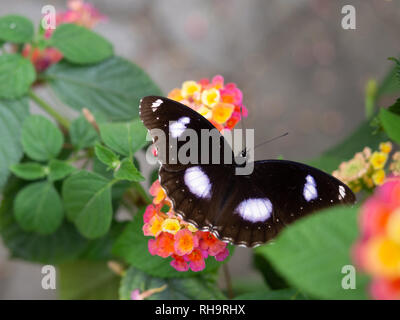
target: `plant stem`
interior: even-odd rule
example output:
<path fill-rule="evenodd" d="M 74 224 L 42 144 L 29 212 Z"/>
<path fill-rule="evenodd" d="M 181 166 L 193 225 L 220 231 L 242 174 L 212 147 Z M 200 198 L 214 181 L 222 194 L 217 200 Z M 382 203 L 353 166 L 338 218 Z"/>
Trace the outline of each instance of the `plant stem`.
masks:
<path fill-rule="evenodd" d="M 69 120 L 64 117 L 60 114 L 47 103 L 34 93 L 33 90 L 30 90 L 29 93 L 30 98 L 41 108 L 45 111 L 51 116 L 62 126 L 66 129 L 68 129 L 70 124 Z"/>
<path fill-rule="evenodd" d="M 222 265 L 223 271 L 225 277 L 227 293 L 229 299 L 233 299 L 234 295 L 232 287 L 232 284 L 229 269 L 227 265 L 227 263 L 226 263 Z"/>

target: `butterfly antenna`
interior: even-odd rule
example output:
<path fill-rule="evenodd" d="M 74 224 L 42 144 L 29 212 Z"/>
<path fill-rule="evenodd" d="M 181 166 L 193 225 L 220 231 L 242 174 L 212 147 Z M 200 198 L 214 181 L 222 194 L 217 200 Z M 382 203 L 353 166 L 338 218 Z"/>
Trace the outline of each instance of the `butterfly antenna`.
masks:
<path fill-rule="evenodd" d="M 254 148 L 255 149 L 261 146 L 273 141 L 288 135 L 289 133 L 287 132 L 283 134 L 273 138 L 269 140 L 268 140 L 256 145 Z"/>

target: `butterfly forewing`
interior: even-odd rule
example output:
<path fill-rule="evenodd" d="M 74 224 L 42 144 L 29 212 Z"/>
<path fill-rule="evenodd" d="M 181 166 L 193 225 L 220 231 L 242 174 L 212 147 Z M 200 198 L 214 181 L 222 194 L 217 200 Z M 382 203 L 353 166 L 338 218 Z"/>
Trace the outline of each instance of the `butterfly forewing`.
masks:
<path fill-rule="evenodd" d="M 167 137 L 165 141 L 167 147 L 163 149 L 158 136 L 153 136 L 160 158 L 165 158 L 161 163 L 159 177 L 161 184 L 173 204 L 173 210 L 186 221 L 203 230 L 208 230 L 224 241 L 239 245 L 252 247 L 263 243 L 275 237 L 285 226 L 302 217 L 315 211 L 337 204 L 351 204 L 355 202 L 355 196 L 347 186 L 335 178 L 315 168 L 297 162 L 276 160 L 255 161 L 253 173 L 246 175 L 235 175 L 236 164 L 233 163 L 233 154 L 230 148 L 228 157 L 221 149 L 227 144 L 221 134 L 217 140 L 217 151 L 211 147 L 207 149 L 201 148 L 201 129 L 215 129 L 209 121 L 187 106 L 166 98 L 153 96 L 144 98 L 141 103 L 140 114 L 142 121 L 149 130 L 156 129 L 161 130 Z M 177 162 L 170 161 L 171 145 L 175 144 L 178 151 L 185 146 L 186 140 L 176 142 L 187 129 L 191 129 L 198 134 L 198 155 L 194 162 L 184 163 L 178 157 Z M 205 152 L 220 152 L 220 164 L 202 163 L 201 154 Z"/>
<path fill-rule="evenodd" d="M 164 97 L 151 96 L 143 98 L 140 104 L 140 117 L 144 124 L 149 130 L 157 150 L 159 160 L 164 166 L 170 170 L 178 170 L 183 168 L 189 163 L 183 161 L 189 158 L 190 164 L 202 164 L 212 163 L 214 154 L 219 152 L 219 157 L 215 158 L 218 163 L 233 163 L 233 154 L 232 150 L 221 134 L 208 120 L 198 113 L 190 108 L 182 104 Z M 179 151 L 183 152 L 183 150 L 188 150 L 184 153 L 187 157 L 180 157 Z M 190 143 L 186 143 L 191 139 Z"/>

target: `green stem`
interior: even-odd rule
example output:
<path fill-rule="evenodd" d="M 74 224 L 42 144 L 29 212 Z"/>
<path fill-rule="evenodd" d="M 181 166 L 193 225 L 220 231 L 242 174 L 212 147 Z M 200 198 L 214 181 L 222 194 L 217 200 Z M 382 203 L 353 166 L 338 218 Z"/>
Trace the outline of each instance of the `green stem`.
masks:
<path fill-rule="evenodd" d="M 231 278 L 229 270 L 227 263 L 224 263 L 222 267 L 223 271 L 225 277 L 227 294 L 229 299 L 233 299 L 234 297 L 234 293 L 233 291 Z"/>
<path fill-rule="evenodd" d="M 29 93 L 30 98 L 41 108 L 45 111 L 51 116 L 61 125 L 68 130 L 70 123 L 68 119 L 64 117 L 51 107 L 48 103 L 43 100 L 32 91 L 34 90 L 30 90 Z"/>

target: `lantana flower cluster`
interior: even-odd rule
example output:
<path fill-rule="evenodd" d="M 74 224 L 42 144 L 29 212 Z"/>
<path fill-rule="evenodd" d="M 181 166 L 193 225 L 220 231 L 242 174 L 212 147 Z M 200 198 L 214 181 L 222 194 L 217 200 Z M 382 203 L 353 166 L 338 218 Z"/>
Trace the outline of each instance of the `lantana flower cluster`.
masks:
<path fill-rule="evenodd" d="M 363 151 L 356 153 L 354 157 L 351 160 L 341 163 L 338 169 L 331 174 L 348 185 L 354 192 L 358 192 L 363 189 L 366 190 L 373 190 L 375 187 L 383 184 L 386 178 L 386 174 L 384 169 L 389 157 L 392 147 L 391 142 L 384 142 L 379 145 L 379 150 L 372 152 L 371 148 L 365 147 Z"/>
<path fill-rule="evenodd" d="M 354 256 L 356 262 L 360 268 L 372 276 L 371 288 L 371 294 L 374 299 L 400 299 L 400 177 L 394 176 L 387 179 L 383 185 L 376 189 L 374 195 L 365 202 L 361 210 L 360 221 L 361 237 L 355 247 Z"/>
<path fill-rule="evenodd" d="M 73 23 L 91 29 L 99 22 L 106 20 L 106 16 L 100 13 L 93 5 L 82 0 L 68 0 L 67 5 L 68 9 L 56 14 L 56 26 L 66 23 Z M 30 44 L 25 44 L 21 54 L 25 57 L 28 57 L 39 73 L 45 70 L 50 66 L 60 61 L 63 57 L 62 53 L 54 47 L 47 47 L 43 48 Z M 47 29 L 44 33 L 44 38 L 49 39 L 54 31 L 54 29 Z"/>
<path fill-rule="evenodd" d="M 172 209 L 172 206 L 161 186 L 157 179 L 150 188 L 150 193 L 153 197 L 153 203 L 147 207 L 143 217 L 144 223 L 143 229 L 144 235 L 156 237 L 149 240 L 148 245 L 149 252 L 153 255 L 157 255 L 164 258 L 172 257 L 171 266 L 180 271 L 202 271 L 205 267 L 205 259 L 209 256 L 213 256 L 218 261 L 223 261 L 230 254 L 226 243 L 219 240 L 212 234 L 208 232 L 201 231 L 179 218 Z"/>
<path fill-rule="evenodd" d="M 184 104 L 195 110 L 206 118 L 221 132 L 225 129 L 233 129 L 240 120 L 242 116 L 247 117 L 247 110 L 243 103 L 243 96 L 241 90 L 237 87 L 235 83 L 224 83 L 224 78 L 218 74 L 211 81 L 208 79 L 202 79 L 199 81 L 185 81 L 180 88 L 176 88 L 171 91 L 168 96 L 169 98 Z"/>

